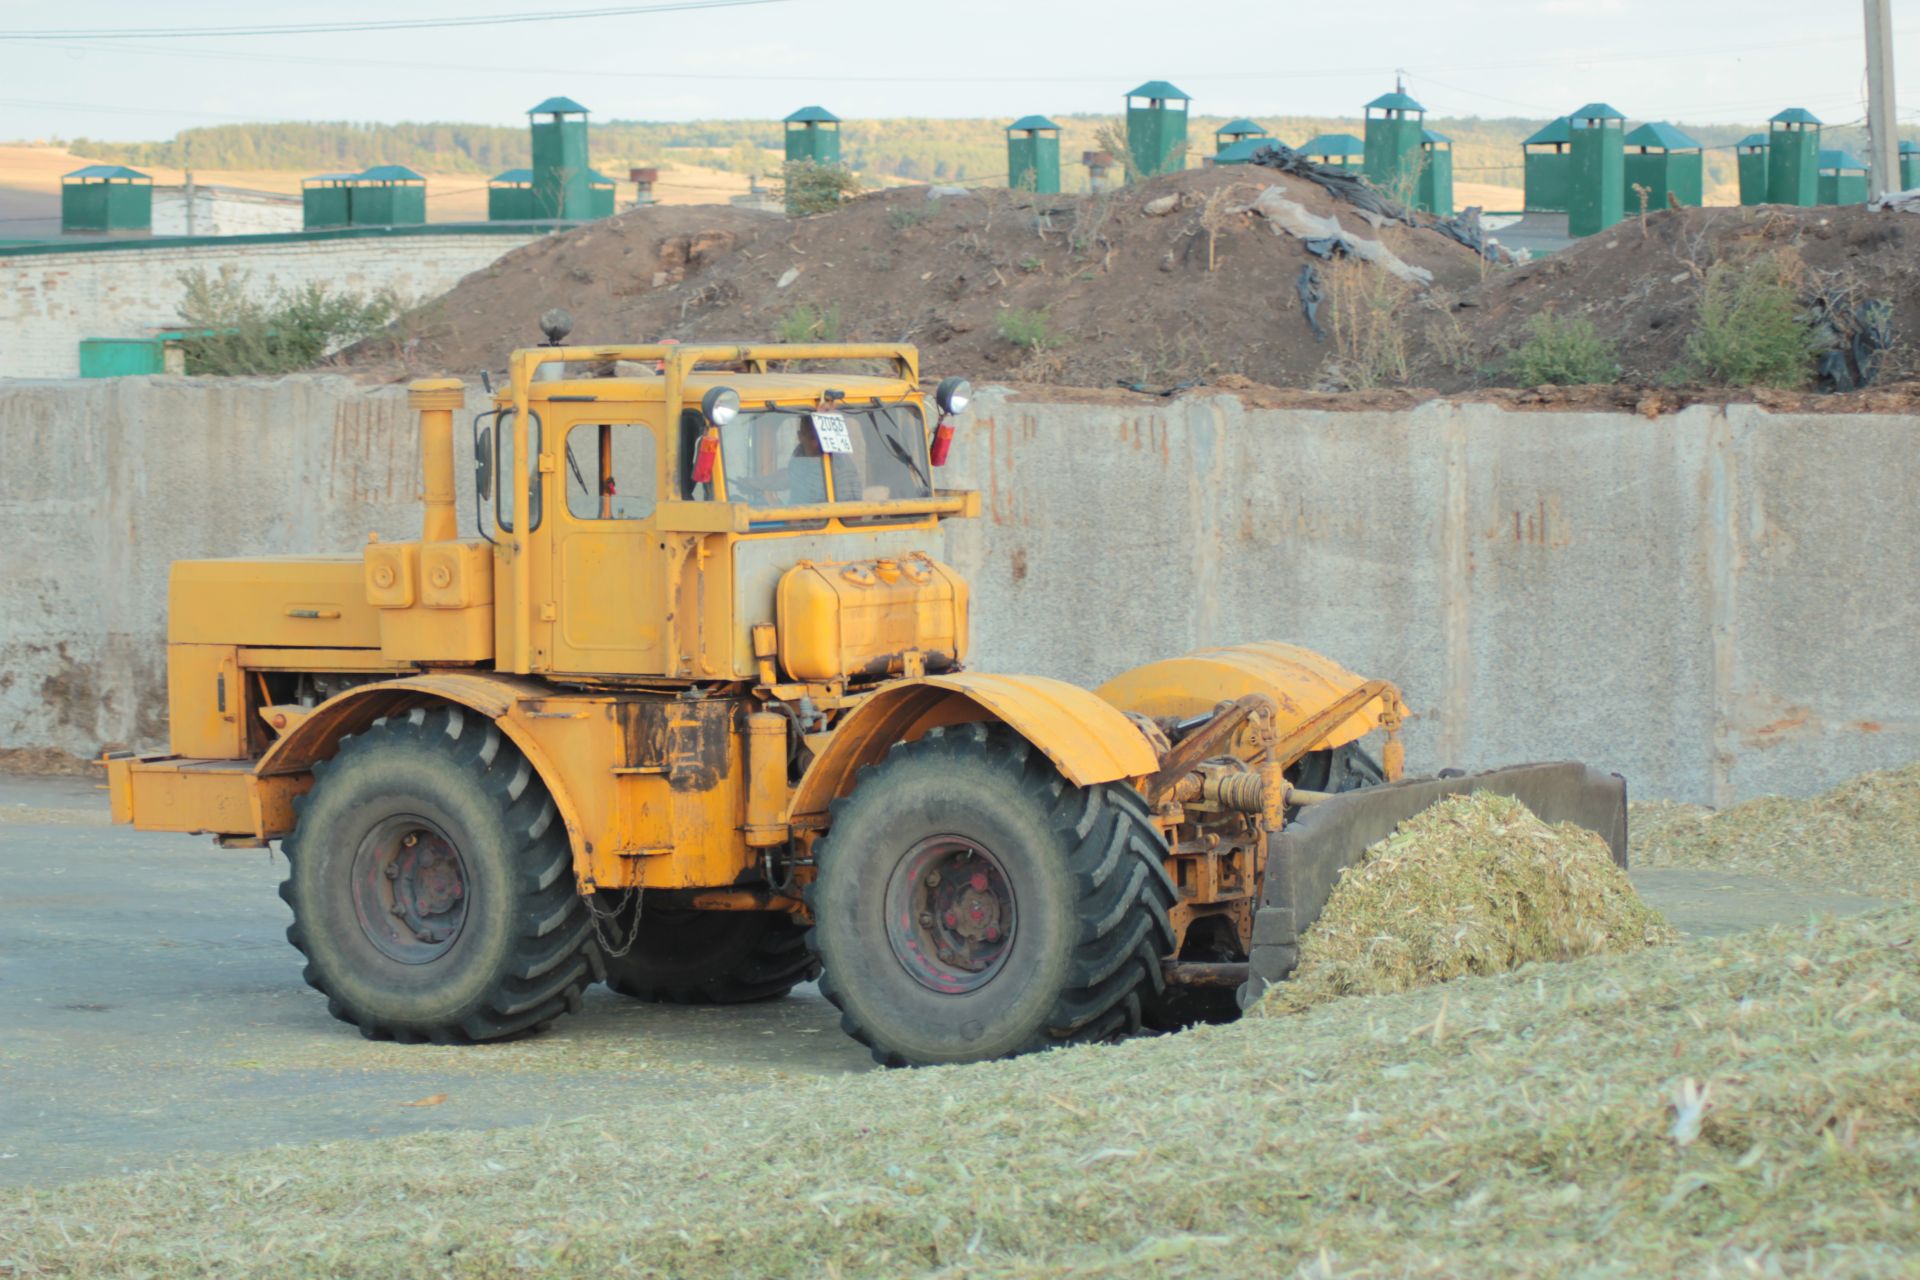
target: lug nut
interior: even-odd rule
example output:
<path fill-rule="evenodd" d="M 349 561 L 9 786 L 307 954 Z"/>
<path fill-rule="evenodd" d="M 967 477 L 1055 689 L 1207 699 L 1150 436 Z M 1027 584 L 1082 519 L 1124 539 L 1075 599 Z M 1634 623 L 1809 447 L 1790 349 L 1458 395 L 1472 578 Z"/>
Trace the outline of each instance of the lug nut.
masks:
<path fill-rule="evenodd" d="M 919 915 L 918 920 L 919 924 L 923 927 L 930 927 L 934 924 L 934 919 L 931 913 L 924 912 Z"/>
<path fill-rule="evenodd" d="M 938 887 L 941 882 L 940 874 L 936 871 L 927 873 L 926 883 L 928 887 Z"/>
<path fill-rule="evenodd" d="M 995 942 L 999 940 L 1000 936 L 1000 932 L 998 928 L 994 926 L 988 926 L 985 932 L 986 939 L 990 942 Z"/>
<path fill-rule="evenodd" d="M 944 921 L 950 927 L 956 926 L 958 922 L 957 912 L 951 911 L 945 912 Z"/>
<path fill-rule="evenodd" d="M 401 904 L 396 902 L 390 909 L 392 915 L 399 917 L 404 916 L 405 910 Z"/>
<path fill-rule="evenodd" d="M 393 880 L 397 879 L 399 874 L 399 868 L 397 863 L 389 863 L 385 869 L 385 874 L 388 879 Z"/>
<path fill-rule="evenodd" d="M 988 878 L 984 872 L 975 872 L 970 881 L 971 887 L 978 892 L 985 892 L 988 887 Z"/>
<path fill-rule="evenodd" d="M 403 838 L 402 843 L 404 847 L 411 848 L 417 844 L 418 840 L 418 833 L 409 833 Z"/>

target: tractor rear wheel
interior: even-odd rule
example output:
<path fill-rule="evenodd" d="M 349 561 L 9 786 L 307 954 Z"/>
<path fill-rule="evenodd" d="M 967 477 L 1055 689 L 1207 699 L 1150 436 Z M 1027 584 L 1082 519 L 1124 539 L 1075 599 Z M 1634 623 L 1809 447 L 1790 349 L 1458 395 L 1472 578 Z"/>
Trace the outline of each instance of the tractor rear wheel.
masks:
<path fill-rule="evenodd" d="M 833 803 L 830 832 L 816 850 L 818 874 L 807 895 L 815 921 L 807 943 L 823 966 L 822 991 L 842 1012 L 842 1026 L 887 1066 L 979 1061 L 1129 1033 L 1140 1027 L 1142 1000 L 1162 991 L 1162 961 L 1173 949 L 1168 913 L 1177 894 L 1162 865 L 1167 849 L 1140 794 L 1123 783 L 1074 788 L 1038 750 L 1004 727 L 974 723 L 935 729 L 921 739 L 895 746 L 882 763 L 863 770 L 852 793 Z"/>
<path fill-rule="evenodd" d="M 741 1004 L 776 999 L 817 976 L 820 968 L 806 948 L 804 927 L 785 912 L 699 911 L 647 907 L 641 912 L 633 944 L 624 954 L 606 956 L 607 985 L 618 993 L 643 1001 L 680 1004 Z M 633 926 L 630 911 L 614 933 L 624 937 Z"/>
<path fill-rule="evenodd" d="M 568 842 L 549 795 L 526 759 L 484 718 L 459 707 L 418 708 L 345 739 L 333 760 L 316 762 L 314 789 L 296 801 L 297 826 L 282 844 L 290 872 L 280 891 L 294 912 L 287 939 L 307 956 L 304 979 L 327 996 L 330 1013 L 374 1039 L 445 1043 L 496 1040 L 539 1029 L 579 1007 L 583 991 L 599 974 L 599 955 L 586 907 L 575 890 Z"/>

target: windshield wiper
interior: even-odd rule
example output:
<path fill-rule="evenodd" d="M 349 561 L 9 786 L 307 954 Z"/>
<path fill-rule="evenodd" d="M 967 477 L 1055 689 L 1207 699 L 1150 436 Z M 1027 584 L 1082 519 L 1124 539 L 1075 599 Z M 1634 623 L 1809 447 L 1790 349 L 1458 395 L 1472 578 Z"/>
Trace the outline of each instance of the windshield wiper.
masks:
<path fill-rule="evenodd" d="M 895 457 L 907 467 L 919 483 L 930 492 L 932 488 L 930 479 L 920 468 L 907 449 L 886 431 L 882 431 L 879 436 Z M 898 420 L 894 418 L 892 406 L 881 406 L 878 411 L 886 415 L 888 425 L 897 429 L 899 425 Z"/>

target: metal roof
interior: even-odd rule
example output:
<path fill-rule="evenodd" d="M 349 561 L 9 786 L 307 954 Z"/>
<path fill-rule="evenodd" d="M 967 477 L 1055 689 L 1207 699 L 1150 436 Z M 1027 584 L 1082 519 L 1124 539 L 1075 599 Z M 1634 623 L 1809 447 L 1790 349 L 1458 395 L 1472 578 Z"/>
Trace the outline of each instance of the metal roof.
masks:
<path fill-rule="evenodd" d="M 1667 121 L 1646 123 L 1627 134 L 1623 143 L 1628 146 L 1655 147 L 1670 151 L 1702 150 L 1702 144 Z"/>
<path fill-rule="evenodd" d="M 491 184 L 530 184 L 534 181 L 533 171 L 529 168 L 517 168 L 504 171 L 495 175 L 487 181 Z"/>
<path fill-rule="evenodd" d="M 1190 100 L 1190 96 L 1169 82 L 1162 80 L 1153 80 L 1145 83 L 1128 92 L 1127 97 L 1145 97 L 1150 99 L 1163 100 L 1171 99 Z"/>
<path fill-rule="evenodd" d="M 1770 118 L 1770 123 L 1783 123 L 1820 125 L 1822 122 L 1810 112 L 1803 108 L 1796 107 L 1783 110 Z"/>
<path fill-rule="evenodd" d="M 589 109 L 566 96 L 554 96 L 529 109 L 527 114 L 588 114 Z"/>
<path fill-rule="evenodd" d="M 1769 147 L 1770 143 L 1766 134 L 1756 132 L 1748 135 L 1735 144 L 1737 148 L 1757 148 L 1764 149 Z"/>
<path fill-rule="evenodd" d="M 1867 172 L 1869 166 L 1844 148 L 1820 149 L 1818 160 L 1818 169 L 1825 170 Z"/>
<path fill-rule="evenodd" d="M 1410 96 L 1401 91 L 1397 90 L 1380 96 L 1365 105 L 1365 109 L 1400 110 L 1425 112 L 1425 108 Z"/>
<path fill-rule="evenodd" d="M 810 105 L 797 110 L 784 119 L 784 123 L 840 123 L 840 118 L 819 105 Z"/>
<path fill-rule="evenodd" d="M 1606 119 L 1625 120 L 1625 114 L 1603 102 L 1592 102 L 1569 114 L 1571 119 Z"/>
<path fill-rule="evenodd" d="M 1913 154 L 1920 154 L 1920 145 L 1910 140 L 1902 140 L 1899 145 L 1898 153 L 1902 155 Z"/>
<path fill-rule="evenodd" d="M 1448 136 L 1430 129 L 1423 129 L 1422 142 L 1428 144 L 1445 144 L 1450 147 L 1453 140 Z"/>
<path fill-rule="evenodd" d="M 1523 146 L 1532 145 L 1567 144 L 1571 142 L 1571 129 L 1570 120 L 1566 117 L 1560 117 L 1550 122 L 1523 141 Z"/>
<path fill-rule="evenodd" d="M 1268 134 L 1266 128 L 1247 118 L 1238 118 L 1227 123 L 1215 131 L 1215 137 L 1241 137 Z"/>
<path fill-rule="evenodd" d="M 1365 145 L 1363 140 L 1351 134 L 1340 133 L 1318 135 L 1308 140 L 1297 149 L 1301 154 L 1312 156 L 1335 155 L 1364 155 Z"/>
<path fill-rule="evenodd" d="M 616 180 L 600 173 L 596 170 L 589 168 L 587 174 L 589 185 L 598 186 L 617 186 Z"/>
<path fill-rule="evenodd" d="M 1228 164 L 1251 163 L 1256 153 L 1262 149 L 1274 146 L 1276 140 L 1267 136 L 1249 136 L 1243 137 L 1220 148 L 1212 159 L 1215 164 Z"/>
<path fill-rule="evenodd" d="M 1061 126 L 1042 115 L 1028 115 L 1017 120 L 1007 128 L 1007 132 L 1020 131 L 1049 130 L 1059 131 Z"/>
<path fill-rule="evenodd" d="M 425 182 L 424 176 L 403 165 L 388 164 L 370 167 L 353 177 L 362 181 L 375 182 Z"/>
<path fill-rule="evenodd" d="M 86 166 L 63 175 L 63 179 L 104 180 L 119 179 L 138 179 L 148 181 L 152 180 L 150 176 L 122 165 L 110 164 L 95 164 Z"/>

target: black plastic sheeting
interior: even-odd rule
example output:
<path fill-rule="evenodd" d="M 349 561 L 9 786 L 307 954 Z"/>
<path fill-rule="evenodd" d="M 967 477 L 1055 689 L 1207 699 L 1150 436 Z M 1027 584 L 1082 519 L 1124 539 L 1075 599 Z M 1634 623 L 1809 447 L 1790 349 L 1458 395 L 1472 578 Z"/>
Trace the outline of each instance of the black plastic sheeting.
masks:
<path fill-rule="evenodd" d="M 1398 221 L 1410 226 L 1418 225 L 1413 212 L 1405 206 L 1389 198 L 1360 175 L 1351 171 L 1331 168 L 1313 163 L 1300 153 L 1278 142 L 1257 148 L 1250 162 L 1314 182 L 1336 198 L 1390 220 Z"/>
<path fill-rule="evenodd" d="M 1316 339 L 1325 342 L 1327 335 L 1317 318 L 1318 307 L 1325 299 L 1325 291 L 1317 270 L 1313 263 L 1309 262 L 1302 265 L 1296 281 L 1296 290 L 1301 301 L 1305 317 Z"/>
<path fill-rule="evenodd" d="M 1815 297 L 1812 307 L 1817 348 L 1817 388 L 1824 393 L 1848 392 L 1866 387 L 1877 377 L 1882 354 L 1892 345 L 1892 305 L 1882 298 L 1856 301 L 1841 293 L 1821 293 Z"/>
<path fill-rule="evenodd" d="M 1479 209 L 1474 207 L 1461 214 L 1444 219 L 1436 219 L 1432 226 L 1434 230 L 1451 238 L 1490 261 L 1502 262 L 1502 250 L 1485 239 L 1484 230 L 1481 225 Z"/>

